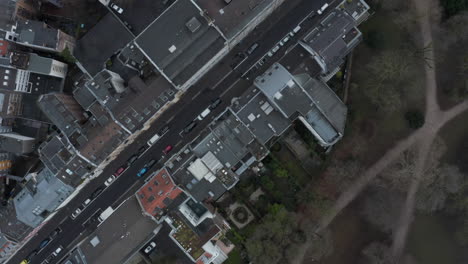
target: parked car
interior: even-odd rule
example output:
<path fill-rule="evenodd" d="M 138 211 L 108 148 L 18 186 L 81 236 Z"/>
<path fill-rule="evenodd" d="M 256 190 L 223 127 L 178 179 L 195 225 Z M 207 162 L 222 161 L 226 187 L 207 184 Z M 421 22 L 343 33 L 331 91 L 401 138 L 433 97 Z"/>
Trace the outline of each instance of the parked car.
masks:
<path fill-rule="evenodd" d="M 29 261 L 28 262 L 32 260 L 33 257 L 37 254 L 37 250 L 33 250 L 33 251 L 29 253 L 25 259 L 25 260 Z"/>
<path fill-rule="evenodd" d="M 64 247 L 60 246 L 51 254 L 56 257 L 57 256 L 58 256 L 63 249 L 63 248 Z"/>
<path fill-rule="evenodd" d="M 197 124 L 194 122 L 192 122 L 184 128 L 184 133 L 188 133 L 193 130 L 193 129 Z"/>
<path fill-rule="evenodd" d="M 163 127 L 160 131 L 159 134 L 162 135 L 168 131 L 169 130 L 169 126 L 167 126 Z"/>
<path fill-rule="evenodd" d="M 222 102 L 220 98 L 218 98 L 212 102 L 210 106 L 211 109 L 215 109 L 220 103 L 221 105 L 221 101 Z"/>
<path fill-rule="evenodd" d="M 113 3 L 110 5 L 112 9 L 114 9 L 117 13 L 121 14 L 123 13 L 123 9 L 117 5 Z"/>
<path fill-rule="evenodd" d="M 156 246 L 156 244 L 153 240 L 145 249 L 144 252 L 147 254 L 151 252 Z"/>
<path fill-rule="evenodd" d="M 51 240 L 55 238 L 59 233 L 61 233 L 62 230 L 60 228 L 56 228 L 49 236 L 49 237 Z"/>
<path fill-rule="evenodd" d="M 114 181 L 116 177 L 115 175 L 111 175 L 105 182 L 105 184 L 104 182 L 105 186 L 110 186 L 113 181 Z"/>
<path fill-rule="evenodd" d="M 48 238 L 47 238 L 42 241 L 41 242 L 39 245 L 39 249 L 43 249 L 44 248 L 49 244 L 51 240 Z"/>
<path fill-rule="evenodd" d="M 72 214 L 71 216 L 73 220 L 74 219 L 83 211 L 79 208 L 77 208 Z"/>
<path fill-rule="evenodd" d="M 94 191 L 91 196 L 92 201 L 93 200 L 99 196 L 99 194 L 105 189 L 102 187 L 100 187 Z"/>
<path fill-rule="evenodd" d="M 87 199 L 83 202 L 83 206 L 86 207 L 90 202 L 91 204 L 91 199 L 87 198 L 89 199 Z"/>
<path fill-rule="evenodd" d="M 168 145 L 168 147 L 167 145 L 163 151 L 164 154 L 168 154 L 173 148 L 172 145 Z"/>
<path fill-rule="evenodd" d="M 144 166 L 149 169 L 150 168 L 153 166 L 154 166 L 154 164 L 158 161 L 154 159 L 152 160 L 151 160 Z"/>
<path fill-rule="evenodd" d="M 149 147 L 145 145 L 141 147 L 140 147 L 137 153 L 138 156 L 142 155 L 147 149 Z"/>
<path fill-rule="evenodd" d="M 138 159 L 138 155 L 132 155 L 127 161 L 128 166 L 130 166 Z"/>
<path fill-rule="evenodd" d="M 143 168 L 137 173 L 137 177 L 140 177 L 144 175 L 149 170 L 147 169 L 149 168 L 145 167 Z"/>
<path fill-rule="evenodd" d="M 127 166 L 123 166 L 119 168 L 114 172 L 113 176 L 114 174 L 117 178 L 119 176 L 125 171 L 126 167 Z"/>

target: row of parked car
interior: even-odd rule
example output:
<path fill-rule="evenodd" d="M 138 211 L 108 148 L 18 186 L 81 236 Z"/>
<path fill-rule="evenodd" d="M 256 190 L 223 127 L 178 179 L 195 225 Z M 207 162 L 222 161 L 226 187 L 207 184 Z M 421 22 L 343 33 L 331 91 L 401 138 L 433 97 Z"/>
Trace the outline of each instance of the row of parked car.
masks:
<path fill-rule="evenodd" d="M 28 254 L 28 256 L 19 264 L 27 264 L 43 249 L 60 233 L 62 232 L 62 229 L 59 227 L 52 231 L 46 239 L 42 240 L 37 249 L 34 250 Z M 63 250 L 63 246 L 59 246 L 54 252 L 45 259 L 42 263 L 48 263 L 54 258 Z"/>
<path fill-rule="evenodd" d="M 202 121 L 200 120 L 202 120 L 211 113 L 211 111 L 221 104 L 222 100 L 220 98 L 216 98 L 218 99 L 213 100 L 209 107 L 204 110 L 199 114 L 195 120 L 190 123 L 184 128 L 183 133 L 187 134 L 193 130 L 196 126 L 197 125 L 196 120 Z"/>

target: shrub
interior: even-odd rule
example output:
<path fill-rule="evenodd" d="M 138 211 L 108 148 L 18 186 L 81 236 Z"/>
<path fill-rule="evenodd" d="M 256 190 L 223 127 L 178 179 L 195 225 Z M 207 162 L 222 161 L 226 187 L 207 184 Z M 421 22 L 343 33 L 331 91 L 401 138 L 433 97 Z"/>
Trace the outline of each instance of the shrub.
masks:
<path fill-rule="evenodd" d="M 411 110 L 405 113 L 405 118 L 408 123 L 408 126 L 413 129 L 417 129 L 423 126 L 425 119 L 424 115 L 421 111 L 417 110 Z"/>

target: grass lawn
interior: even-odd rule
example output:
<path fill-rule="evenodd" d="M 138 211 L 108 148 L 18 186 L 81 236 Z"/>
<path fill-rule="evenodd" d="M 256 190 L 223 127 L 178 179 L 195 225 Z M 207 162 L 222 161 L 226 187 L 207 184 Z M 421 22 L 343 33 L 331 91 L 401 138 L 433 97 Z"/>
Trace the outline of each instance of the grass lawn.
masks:
<path fill-rule="evenodd" d="M 241 258 L 241 253 L 239 249 L 237 248 L 234 249 L 229 253 L 228 258 L 224 263 L 227 264 L 241 264 L 246 262 Z"/>

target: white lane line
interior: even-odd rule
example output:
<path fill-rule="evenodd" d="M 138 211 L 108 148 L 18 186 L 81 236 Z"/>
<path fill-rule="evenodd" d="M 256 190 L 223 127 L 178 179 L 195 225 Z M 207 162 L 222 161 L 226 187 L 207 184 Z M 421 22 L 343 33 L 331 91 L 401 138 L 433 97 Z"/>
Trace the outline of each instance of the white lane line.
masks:
<path fill-rule="evenodd" d="M 192 99 L 193 100 L 201 94 L 202 90 L 201 90 L 193 96 Z"/>
<path fill-rule="evenodd" d="M 212 87 L 212 91 L 213 90 L 222 82 L 230 75 L 231 75 L 233 71 L 231 71 L 228 73 L 219 81 Z"/>
<path fill-rule="evenodd" d="M 237 79 L 234 83 L 229 86 L 225 91 L 222 92 L 224 93 L 221 93 L 220 97 L 224 96 L 229 90 L 237 84 L 240 80 L 241 79 Z"/>
<path fill-rule="evenodd" d="M 175 117 L 175 115 L 171 116 L 166 122 L 166 124 L 171 122 Z"/>

